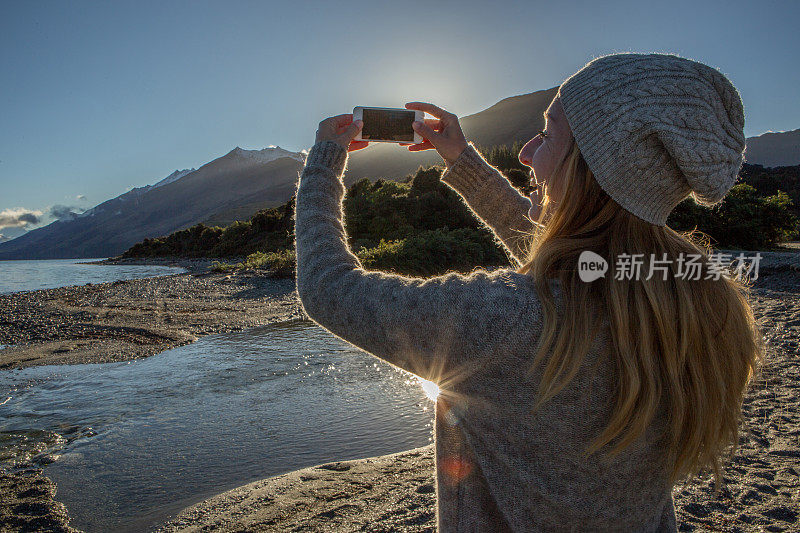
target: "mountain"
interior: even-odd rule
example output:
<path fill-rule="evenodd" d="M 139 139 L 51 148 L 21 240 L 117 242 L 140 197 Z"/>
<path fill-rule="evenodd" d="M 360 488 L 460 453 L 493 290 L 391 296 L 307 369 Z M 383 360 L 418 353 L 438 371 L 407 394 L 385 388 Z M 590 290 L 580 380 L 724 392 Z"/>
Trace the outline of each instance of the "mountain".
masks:
<path fill-rule="evenodd" d="M 238 147 L 227 154 L 197 169 L 177 171 L 154 185 L 136 188 L 71 218 L 54 222 L 47 226 L 30 231 L 20 237 L 0 244 L 0 259 L 38 259 L 115 256 L 145 238 L 166 235 L 177 230 L 186 228 L 215 216 L 220 213 L 245 205 L 258 206 L 258 209 L 280 205 L 294 193 L 297 177 L 304 164 L 305 156 L 276 147 L 262 150 L 244 150 Z"/>
<path fill-rule="evenodd" d="M 752 164 L 758 164 L 766 167 L 789 166 L 800 165 L 800 128 L 792 131 L 780 132 L 771 132 L 746 139 L 745 161 Z"/>

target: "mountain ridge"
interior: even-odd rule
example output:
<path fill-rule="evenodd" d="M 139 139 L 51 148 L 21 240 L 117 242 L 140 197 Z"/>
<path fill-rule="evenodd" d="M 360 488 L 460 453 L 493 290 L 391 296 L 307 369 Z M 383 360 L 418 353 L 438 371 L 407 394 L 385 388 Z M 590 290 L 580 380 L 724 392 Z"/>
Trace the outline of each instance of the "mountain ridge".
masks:
<path fill-rule="evenodd" d="M 746 161 L 752 164 L 759 164 L 765 167 L 791 166 L 800 165 L 800 129 L 779 132 L 767 132 L 758 136 L 748 138 L 745 154 Z"/>
<path fill-rule="evenodd" d="M 0 243 L 0 259 L 27 259 L 97 257 L 116 255 L 145 238 L 159 237 L 201 222 L 213 225 L 227 225 L 236 220 L 247 220 L 258 210 L 282 204 L 294 194 L 298 175 L 304 164 L 307 151 L 293 152 L 271 144 L 268 148 L 249 150 L 237 146 L 225 154 L 197 168 L 178 170 L 153 184 L 135 188 L 79 214 L 30 231 L 16 238 Z M 459 119 L 466 137 L 478 147 L 510 146 L 519 141 L 528 141 L 544 126 L 542 114 L 559 90 L 554 88 L 504 98 L 484 110 Z M 371 179 L 399 179 L 413 173 L 421 166 L 444 165 L 436 150 L 412 152 L 396 144 L 379 143 L 349 154 L 348 169 L 343 179 L 346 187 L 365 177 Z M 800 161 L 800 129 L 786 132 L 770 132 L 748 139 L 747 162 L 771 167 L 766 163 Z"/>
<path fill-rule="evenodd" d="M 226 154 L 182 175 L 174 173 L 155 184 L 133 189 L 99 204 L 81 215 L 57 221 L 0 244 L 0 259 L 40 259 L 104 257 L 117 255 L 144 238 L 164 235 L 193 225 L 223 211 L 236 206 L 238 201 L 258 202 L 264 208 L 280 204 L 293 193 L 297 174 L 302 168 L 304 156 L 291 157 L 275 151 L 276 157 L 265 160 L 262 154 L 254 156 L 241 149 L 235 149 Z"/>

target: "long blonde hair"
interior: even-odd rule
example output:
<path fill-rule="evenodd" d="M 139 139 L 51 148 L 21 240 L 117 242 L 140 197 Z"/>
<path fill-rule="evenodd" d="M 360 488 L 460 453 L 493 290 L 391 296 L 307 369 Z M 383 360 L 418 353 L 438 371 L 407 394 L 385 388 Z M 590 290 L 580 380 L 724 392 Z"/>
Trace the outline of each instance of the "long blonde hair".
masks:
<path fill-rule="evenodd" d="M 585 451 L 587 457 L 616 438 L 620 439 L 607 455 L 617 455 L 643 433 L 665 401 L 668 417 L 670 484 L 712 466 L 717 494 L 722 478 L 719 459 L 728 445 L 733 444 L 732 456 L 737 449 L 743 397 L 751 380 L 759 374 L 764 358 L 764 345 L 747 298 L 750 289 L 745 279 L 710 276 L 708 239 L 698 232 L 681 233 L 639 219 L 621 207 L 601 189 L 572 138 L 571 145 L 553 175 L 565 174 L 563 199 L 555 204 L 546 196 L 538 221 L 542 223 L 528 241 L 530 247 L 523 265 L 516 272 L 531 275 L 543 305 L 544 327 L 529 371 L 544 363 L 534 412 L 566 386 L 577 373 L 601 325 L 602 317 L 607 317 L 611 343 L 609 356 L 613 362 L 617 384 L 610 423 Z M 605 277 L 585 283 L 578 276 L 578 257 L 583 250 L 594 251 L 610 263 Z M 640 278 L 615 280 L 614 265 L 621 254 L 644 254 Z M 683 279 L 677 275 L 677 259 L 698 254 L 702 268 L 700 279 Z M 651 258 L 662 259 L 668 259 L 666 281 L 661 273 L 646 280 Z M 563 310 L 558 310 L 547 279 L 558 278 L 563 296 Z"/>

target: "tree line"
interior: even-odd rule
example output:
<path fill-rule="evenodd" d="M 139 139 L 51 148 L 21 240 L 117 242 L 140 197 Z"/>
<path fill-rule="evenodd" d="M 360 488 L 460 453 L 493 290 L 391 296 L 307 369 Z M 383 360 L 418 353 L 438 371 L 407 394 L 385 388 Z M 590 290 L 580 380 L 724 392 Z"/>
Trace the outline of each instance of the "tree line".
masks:
<path fill-rule="evenodd" d="M 458 194 L 440 180 L 442 166 L 423 167 L 399 181 L 380 179 L 373 182 L 364 177 L 349 187 L 344 199 L 344 216 L 350 248 L 366 269 L 389 271 L 411 276 L 436 276 L 452 270 L 467 272 L 477 267 L 492 269 L 509 265 L 508 258 L 490 230 L 477 219 Z M 722 203 L 711 208 L 703 207 L 687 197 L 669 216 L 667 224 L 677 232 L 698 230 L 707 235 L 714 247 L 754 250 L 768 248 L 797 237 L 800 232 L 800 166 L 769 168 L 745 163 L 737 183 Z M 216 270 L 243 268 L 268 268 L 275 276 L 294 277 L 294 200 L 293 196 L 283 205 L 258 212 L 247 221 L 236 222 L 224 228 L 199 224 L 163 237 L 146 239 L 127 250 L 121 257 L 210 257 L 215 258 L 248 257 L 239 264 L 216 262 Z M 493 166 L 497 167 L 523 195 L 531 194 L 528 169 L 519 162 L 518 155 L 524 143 L 518 142 L 511 146 L 476 147 Z"/>

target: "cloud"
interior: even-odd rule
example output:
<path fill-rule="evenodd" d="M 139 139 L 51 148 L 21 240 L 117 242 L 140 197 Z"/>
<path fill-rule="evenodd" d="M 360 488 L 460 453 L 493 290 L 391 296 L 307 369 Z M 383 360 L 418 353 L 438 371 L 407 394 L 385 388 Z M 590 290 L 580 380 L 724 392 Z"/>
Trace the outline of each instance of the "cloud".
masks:
<path fill-rule="evenodd" d="M 0 213 L 0 231 L 9 228 L 20 228 L 20 230 L 10 231 L 4 232 L 8 239 L 18 236 L 13 233 L 20 233 L 28 230 L 40 224 L 45 224 L 55 220 L 71 219 L 85 211 L 85 207 L 56 204 L 42 210 L 37 210 L 20 207 L 4 209 Z"/>
<path fill-rule="evenodd" d="M 0 229 L 7 227 L 24 227 L 30 224 L 36 224 L 40 222 L 43 212 L 38 210 L 33 210 L 20 207 L 1 210 L 0 213 Z"/>
<path fill-rule="evenodd" d="M 57 219 L 71 218 L 83 212 L 83 209 L 77 206 L 69 206 L 57 204 L 50 207 L 49 215 Z"/>

